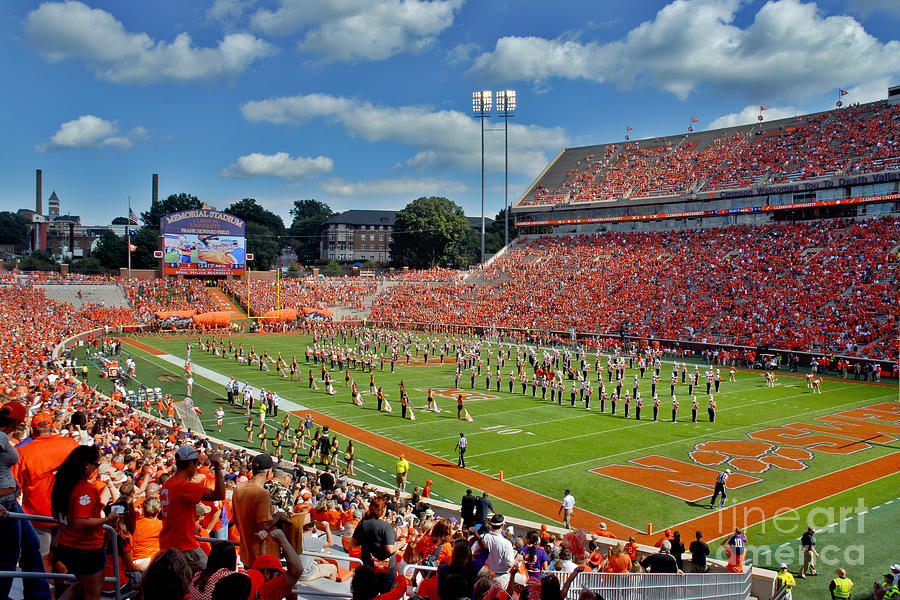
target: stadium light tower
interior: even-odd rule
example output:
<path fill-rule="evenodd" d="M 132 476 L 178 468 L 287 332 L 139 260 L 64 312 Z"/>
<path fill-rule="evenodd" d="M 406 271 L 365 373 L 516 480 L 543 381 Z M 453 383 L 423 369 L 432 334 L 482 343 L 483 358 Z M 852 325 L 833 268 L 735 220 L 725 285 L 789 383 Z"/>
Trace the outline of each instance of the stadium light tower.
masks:
<path fill-rule="evenodd" d="M 473 112 L 476 118 L 480 118 L 481 122 L 481 264 L 485 259 L 485 218 L 484 209 L 485 187 L 485 164 L 484 141 L 484 119 L 488 117 L 492 107 L 492 92 L 488 90 L 479 91 L 473 92 Z"/>
<path fill-rule="evenodd" d="M 495 93 L 496 97 L 496 110 L 504 116 L 504 137 L 505 159 L 505 209 L 504 213 L 505 221 L 505 241 L 504 246 L 508 245 L 509 240 L 508 189 L 508 118 L 513 117 L 516 109 L 516 90 L 500 90 Z"/>

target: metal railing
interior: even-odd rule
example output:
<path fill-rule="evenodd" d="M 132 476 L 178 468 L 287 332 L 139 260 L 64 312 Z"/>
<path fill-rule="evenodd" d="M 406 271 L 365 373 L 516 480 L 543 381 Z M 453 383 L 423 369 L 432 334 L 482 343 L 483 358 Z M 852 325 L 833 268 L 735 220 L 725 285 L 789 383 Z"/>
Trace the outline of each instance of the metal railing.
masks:
<path fill-rule="evenodd" d="M 745 600 L 750 596 L 752 568 L 748 568 L 744 573 L 708 573 L 698 574 L 632 573 L 622 574 L 590 572 L 578 574 L 569 589 L 567 600 L 576 600 L 583 589 L 588 589 L 608 600 L 706 600 L 713 597 L 719 600 Z M 565 571 L 557 574 L 562 582 L 566 576 Z"/>
<path fill-rule="evenodd" d="M 104 529 L 112 533 L 111 537 L 113 560 L 113 576 L 104 578 L 104 583 L 111 583 L 115 586 L 113 596 L 116 600 L 122 600 L 117 533 L 114 528 L 108 525 L 103 525 Z M 18 571 L 0 571 L 0 578 L 40 579 L 61 580 L 76 583 L 78 578 L 74 575 L 65 573 L 32 572 Z M 49 517 L 10 512 L 6 518 L 38 522 L 59 525 L 59 521 Z"/>

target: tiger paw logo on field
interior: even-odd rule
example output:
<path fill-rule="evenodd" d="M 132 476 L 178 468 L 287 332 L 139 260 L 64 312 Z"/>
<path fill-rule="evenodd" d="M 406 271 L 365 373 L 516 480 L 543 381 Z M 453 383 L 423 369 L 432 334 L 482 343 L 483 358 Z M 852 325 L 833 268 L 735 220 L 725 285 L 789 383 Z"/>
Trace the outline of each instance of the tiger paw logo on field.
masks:
<path fill-rule="evenodd" d="M 807 469 L 805 461 L 813 458 L 812 453 L 804 449 L 788 447 L 781 447 L 759 441 L 725 440 L 699 443 L 695 446 L 695 450 L 690 453 L 691 458 L 698 464 L 709 466 L 725 463 L 735 469 L 751 473 L 762 473 L 773 467 L 789 471 L 798 471 Z"/>

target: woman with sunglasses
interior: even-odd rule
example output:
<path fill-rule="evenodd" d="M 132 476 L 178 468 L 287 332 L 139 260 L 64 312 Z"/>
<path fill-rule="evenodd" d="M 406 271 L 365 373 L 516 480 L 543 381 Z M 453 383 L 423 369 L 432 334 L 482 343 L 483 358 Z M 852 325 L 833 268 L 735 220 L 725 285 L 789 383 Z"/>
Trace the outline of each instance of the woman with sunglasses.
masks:
<path fill-rule="evenodd" d="M 103 504 L 96 488 L 89 480 L 99 467 L 99 449 L 95 446 L 79 446 L 72 451 L 58 469 L 51 494 L 51 509 L 54 516 L 61 524 L 58 536 L 58 547 L 56 556 L 77 579 L 78 583 L 66 590 L 59 600 L 67 600 L 78 597 L 87 600 L 99 600 L 103 582 L 103 571 L 106 561 L 104 525 L 115 521 L 121 516 L 113 511 L 107 516 L 103 516 Z"/>

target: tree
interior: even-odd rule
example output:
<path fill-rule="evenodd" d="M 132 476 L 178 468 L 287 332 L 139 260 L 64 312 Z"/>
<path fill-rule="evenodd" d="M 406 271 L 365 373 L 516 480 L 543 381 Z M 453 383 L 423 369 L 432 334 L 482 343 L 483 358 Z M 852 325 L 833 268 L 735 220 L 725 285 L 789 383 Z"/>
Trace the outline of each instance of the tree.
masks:
<path fill-rule="evenodd" d="M 22 258 L 19 262 L 19 268 L 24 271 L 40 270 L 44 271 L 53 269 L 56 263 L 52 256 L 46 251 L 38 250 L 30 253 Z"/>
<path fill-rule="evenodd" d="M 284 235 L 286 231 L 284 223 L 281 217 L 259 205 L 255 199 L 251 198 L 245 198 L 240 201 L 234 203 L 223 211 L 236 216 L 247 222 L 254 222 L 264 226 L 271 230 L 276 236 L 280 237 Z"/>
<path fill-rule="evenodd" d="M 248 264 L 255 270 L 269 270 L 275 262 L 278 256 L 280 248 L 278 241 L 276 237 L 269 228 L 253 221 L 246 222 L 246 252 L 254 254 L 254 258 L 253 262 Z"/>
<path fill-rule="evenodd" d="M 159 230 L 154 229 L 147 227 L 140 227 L 132 239 L 132 243 L 137 247 L 132 253 L 132 268 L 152 269 L 158 267 L 158 259 L 154 258 L 153 253 L 159 249 Z"/>
<path fill-rule="evenodd" d="M 0 244 L 7 244 L 25 246 L 28 235 L 28 228 L 27 221 L 19 215 L 15 213 L 3 210 L 0 214 Z"/>
<path fill-rule="evenodd" d="M 486 228 L 485 243 L 486 254 L 490 256 L 496 253 L 504 246 L 505 236 L 505 209 L 501 209 L 497 214 L 492 224 Z M 509 233 L 509 239 L 511 242 L 517 237 L 518 233 L 517 229 L 514 225 L 514 215 L 510 214 Z M 480 239 L 479 241 L 479 253 L 480 251 Z"/>
<path fill-rule="evenodd" d="M 246 252 L 254 254 L 254 260 L 251 266 L 256 270 L 269 270 L 276 261 L 281 247 L 280 240 L 286 231 L 284 224 L 281 217 L 259 205 L 254 198 L 245 198 L 227 207 L 224 212 L 235 215 L 246 222 Z"/>
<path fill-rule="evenodd" d="M 151 206 L 150 211 L 142 212 L 140 217 L 144 226 L 158 230 L 160 229 L 160 221 L 163 216 L 176 212 L 193 209 L 200 209 L 203 205 L 196 196 L 184 193 L 170 195 L 156 204 Z"/>
<path fill-rule="evenodd" d="M 445 197 L 419 197 L 397 213 L 391 243 L 392 262 L 396 267 L 405 266 L 424 269 L 436 266 L 462 267 L 470 264 L 466 254 L 467 242 L 471 228 L 461 208 Z"/>
<path fill-rule="evenodd" d="M 101 236 L 97 244 L 96 248 L 92 251 L 91 256 L 97 259 L 103 267 L 110 269 L 116 269 L 127 266 L 127 248 L 124 239 L 120 237 L 110 230 L 105 230 Z"/>
<path fill-rule="evenodd" d="M 129 225 L 130 223 L 129 219 L 126 217 L 115 217 L 111 222 L 112 225 Z"/>
<path fill-rule="evenodd" d="M 309 263 L 315 261 L 320 257 L 319 240 L 319 229 L 321 225 L 335 214 L 327 204 L 313 199 L 296 200 L 290 213 L 293 218 L 291 226 L 288 232 L 291 241 L 291 245 L 297 255 L 299 263 Z"/>

